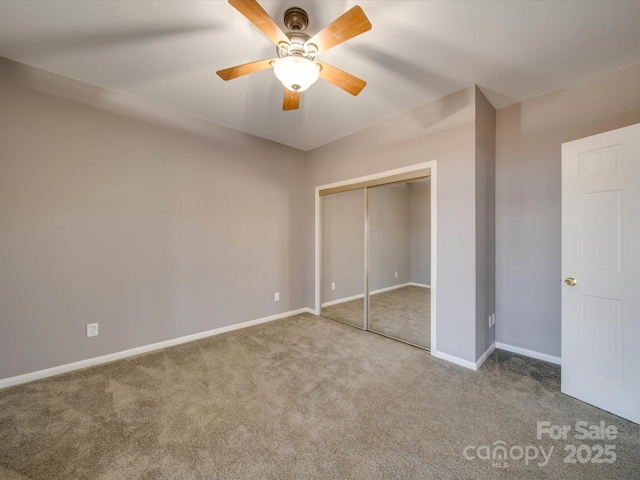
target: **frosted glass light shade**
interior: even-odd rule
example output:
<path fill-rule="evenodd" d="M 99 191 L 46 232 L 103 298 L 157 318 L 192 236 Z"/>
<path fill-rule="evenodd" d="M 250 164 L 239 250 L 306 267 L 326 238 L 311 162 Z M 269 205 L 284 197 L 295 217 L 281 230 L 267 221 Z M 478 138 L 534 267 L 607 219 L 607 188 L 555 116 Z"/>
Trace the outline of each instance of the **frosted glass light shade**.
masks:
<path fill-rule="evenodd" d="M 277 60 L 274 65 L 274 72 L 276 77 L 281 81 L 285 88 L 297 92 L 301 92 L 309 88 L 312 84 L 316 82 L 319 77 L 319 67 L 311 61 L 301 56 L 291 55 Z"/>

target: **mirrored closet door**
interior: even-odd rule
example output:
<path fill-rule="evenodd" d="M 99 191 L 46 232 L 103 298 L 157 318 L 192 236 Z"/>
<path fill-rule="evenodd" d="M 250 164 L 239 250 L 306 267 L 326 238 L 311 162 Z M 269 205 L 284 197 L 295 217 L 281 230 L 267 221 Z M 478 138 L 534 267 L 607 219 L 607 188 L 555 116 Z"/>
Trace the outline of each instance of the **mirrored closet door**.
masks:
<path fill-rule="evenodd" d="M 321 315 L 426 349 L 431 347 L 431 288 L 431 198 L 430 177 L 424 175 L 417 178 L 383 181 L 375 185 L 367 185 L 321 194 Z"/>
<path fill-rule="evenodd" d="M 321 309 L 322 315 L 364 329 L 365 315 L 365 281 L 364 277 L 365 259 L 364 229 L 365 209 L 363 189 L 359 189 L 332 194 L 322 197 L 322 264 Z"/>
<path fill-rule="evenodd" d="M 371 187 L 369 193 L 369 330 L 424 348 L 430 348 L 430 197 L 429 178 Z"/>

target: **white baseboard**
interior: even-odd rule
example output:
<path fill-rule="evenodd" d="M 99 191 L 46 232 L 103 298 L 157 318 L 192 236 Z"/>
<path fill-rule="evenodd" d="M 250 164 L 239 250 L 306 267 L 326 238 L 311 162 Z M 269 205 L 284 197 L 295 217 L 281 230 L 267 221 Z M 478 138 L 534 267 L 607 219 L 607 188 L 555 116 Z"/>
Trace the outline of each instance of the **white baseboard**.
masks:
<path fill-rule="evenodd" d="M 465 360 L 458 357 L 435 350 L 431 349 L 431 355 L 436 357 L 450 362 L 464 367 L 472 370 L 477 371 L 496 348 L 496 343 L 493 343 L 482 355 L 476 362 Z"/>
<path fill-rule="evenodd" d="M 359 294 L 352 296 L 343 298 L 322 303 L 321 307 L 323 308 L 338 304 L 343 303 L 350 301 L 359 299 L 364 298 L 364 294 Z"/>
<path fill-rule="evenodd" d="M 342 303 L 363 298 L 364 298 L 364 294 L 359 294 L 352 296 L 343 298 L 322 303 L 321 307 L 323 308 Z M 393 290 L 405 287 L 410 285 L 410 283 L 401 284 L 392 286 L 376 290 L 370 292 L 370 295 L 373 295 Z"/>
<path fill-rule="evenodd" d="M 477 364 L 471 361 L 465 360 L 455 356 L 448 354 L 432 349 L 430 353 L 433 356 L 464 367 L 473 370 L 477 370 Z"/>
<path fill-rule="evenodd" d="M 431 286 L 427 284 L 416 283 L 414 282 L 410 282 L 409 285 L 424 288 L 431 288 Z"/>
<path fill-rule="evenodd" d="M 300 309 L 257 319 L 245 322 L 172 339 L 123 351 L 92 358 L 50 368 L 3 379 L 0 379 L 0 389 L 76 370 L 109 362 L 160 349 L 216 335 L 223 333 L 256 325 L 303 313 L 314 313 L 312 309 L 306 307 Z"/>
<path fill-rule="evenodd" d="M 393 290 L 405 287 L 410 285 L 410 283 L 402 283 L 404 284 L 400 284 L 375 290 L 370 292 L 371 295 L 373 295 Z"/>
<path fill-rule="evenodd" d="M 518 347 L 503 343 L 499 342 L 496 342 L 495 346 L 499 349 L 541 360 L 556 364 L 561 365 L 561 358 L 554 356 Z"/>
<path fill-rule="evenodd" d="M 478 370 L 489 356 L 491 355 L 496 348 L 496 343 L 494 342 L 482 355 L 476 362 L 476 370 Z"/>

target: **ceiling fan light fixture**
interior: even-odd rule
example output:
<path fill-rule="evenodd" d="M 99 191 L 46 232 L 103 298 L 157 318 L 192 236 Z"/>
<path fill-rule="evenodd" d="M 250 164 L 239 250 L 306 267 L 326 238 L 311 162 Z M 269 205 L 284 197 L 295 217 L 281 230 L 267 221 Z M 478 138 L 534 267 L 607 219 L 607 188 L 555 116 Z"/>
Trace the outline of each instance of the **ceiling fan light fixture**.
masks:
<path fill-rule="evenodd" d="M 319 66 L 310 60 L 300 55 L 290 55 L 276 60 L 273 67 L 275 75 L 287 89 L 296 92 L 301 92 L 306 90 L 319 79 Z"/>
<path fill-rule="evenodd" d="M 308 89 L 320 77 L 354 96 L 359 94 L 366 85 L 365 81 L 325 63 L 314 60 L 317 55 L 371 29 L 371 24 L 360 6 L 354 6 L 311 37 L 304 32 L 308 24 L 308 16 L 303 9 L 296 7 L 289 8 L 285 13 L 284 22 L 289 31 L 285 34 L 264 9 L 260 5 L 257 0 L 227 0 L 232 6 L 258 28 L 275 44 L 278 58 L 256 61 L 217 71 L 217 75 L 226 81 L 270 68 L 274 69 L 275 75 L 285 88 L 283 100 L 283 110 L 298 110 L 300 102 L 300 93 Z"/>

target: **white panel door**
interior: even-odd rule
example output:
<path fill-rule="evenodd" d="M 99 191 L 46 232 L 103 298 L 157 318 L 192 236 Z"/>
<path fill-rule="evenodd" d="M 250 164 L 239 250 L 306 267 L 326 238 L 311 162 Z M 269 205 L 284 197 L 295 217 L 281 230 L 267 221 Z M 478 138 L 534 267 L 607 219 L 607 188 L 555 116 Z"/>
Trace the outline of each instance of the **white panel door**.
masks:
<path fill-rule="evenodd" d="M 640 124 L 562 144 L 562 273 L 564 282 L 562 286 L 562 355 L 561 392 L 640 424 Z"/>

